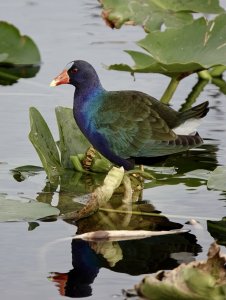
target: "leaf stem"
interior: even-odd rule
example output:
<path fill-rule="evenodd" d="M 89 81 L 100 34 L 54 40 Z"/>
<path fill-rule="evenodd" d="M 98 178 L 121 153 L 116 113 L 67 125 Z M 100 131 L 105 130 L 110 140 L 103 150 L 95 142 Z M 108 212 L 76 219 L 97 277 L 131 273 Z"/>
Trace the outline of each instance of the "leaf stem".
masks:
<path fill-rule="evenodd" d="M 178 77 L 172 77 L 170 82 L 167 88 L 162 96 L 160 100 L 163 103 L 168 104 L 170 101 L 172 97 L 175 92 L 178 85 L 180 81 L 180 78 Z"/>
<path fill-rule="evenodd" d="M 222 76 L 223 72 L 225 72 L 226 70 L 226 66 L 221 65 L 219 66 L 214 67 L 210 72 L 210 75 L 213 77 L 218 77 Z"/>
<path fill-rule="evenodd" d="M 199 96 L 207 84 L 208 84 L 209 80 L 203 79 L 200 76 L 198 80 L 198 81 L 192 89 L 192 90 L 188 96 L 185 101 L 181 106 L 180 112 L 183 111 L 190 109 L 192 105 L 196 102 L 196 100 Z"/>

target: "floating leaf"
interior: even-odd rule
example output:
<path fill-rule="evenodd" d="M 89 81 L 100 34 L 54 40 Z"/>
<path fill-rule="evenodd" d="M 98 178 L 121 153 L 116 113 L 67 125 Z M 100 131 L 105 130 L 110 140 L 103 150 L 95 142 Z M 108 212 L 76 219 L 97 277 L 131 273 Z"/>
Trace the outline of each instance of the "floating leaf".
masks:
<path fill-rule="evenodd" d="M 178 299 L 183 300 L 205 300 L 209 299 L 214 300 L 224 300 L 226 296 L 226 271 L 224 266 L 226 261 L 226 256 L 220 255 L 220 247 L 215 244 L 212 244 L 209 251 L 207 261 L 196 262 L 192 262 L 186 265 L 182 264 L 174 270 L 165 272 L 163 271 L 158 272 L 155 277 L 147 275 L 137 288 L 139 295 L 146 299 L 159 300 L 174 300 Z"/>
<path fill-rule="evenodd" d="M 59 215 L 59 210 L 47 204 L 34 201 L 30 202 L 24 202 L 13 200 L 5 199 L 1 199 L 0 197 L 0 222 L 15 221 L 34 221 L 49 216 L 53 216 Z"/>
<path fill-rule="evenodd" d="M 222 191 L 226 191 L 226 166 L 218 166 L 212 173 L 209 177 L 207 184 L 207 187 L 210 189 L 218 190 Z"/>
<path fill-rule="evenodd" d="M 175 29 L 168 29 L 163 32 L 158 31 L 150 33 L 142 40 L 138 42 L 138 45 L 146 50 L 148 54 L 135 51 L 127 51 L 129 55 L 133 58 L 136 66 L 132 67 L 125 65 L 113 65 L 108 68 L 110 69 L 134 72 L 151 72 L 164 74 L 173 77 L 182 77 L 201 70 L 210 68 L 219 65 L 226 65 L 226 21 L 225 23 L 226 14 L 221 14 L 212 21 L 208 21 L 204 18 L 197 19 L 191 24 Z"/>
<path fill-rule="evenodd" d="M 193 19 L 191 12 L 195 13 L 222 13 L 224 10 L 219 6 L 218 1 L 213 0 L 209 1 L 203 0 L 198 1 L 194 0 L 189 1 L 185 0 L 180 1 L 174 0 L 142 0 L 144 1 L 136 0 L 126 0 L 122 1 L 118 0 L 100 0 L 101 3 L 104 9 L 102 15 L 108 24 L 113 28 L 120 28 L 123 24 L 142 25 L 146 31 L 151 31 L 160 29 L 163 24 L 167 27 L 180 27 L 192 21 Z"/>
<path fill-rule="evenodd" d="M 30 37 L 26 36 L 22 36 L 17 28 L 11 24 L 6 22 L 0 21 L 0 85 L 10 85 L 16 82 L 20 78 L 29 78 L 34 77 L 40 68 L 40 62 L 41 60 L 39 51 L 36 45 Z"/>
<path fill-rule="evenodd" d="M 73 112 L 72 109 L 63 107 L 57 107 L 55 110 L 59 131 L 60 139 L 59 144 L 59 148 L 61 152 L 61 163 L 64 168 L 73 168 L 73 166 L 70 157 L 76 155 L 80 153 L 84 153 L 91 145 L 82 133 L 78 127 L 73 116 Z"/>
<path fill-rule="evenodd" d="M 31 130 L 29 134 L 29 138 L 36 150 L 38 154 L 49 179 L 54 176 L 59 175 L 63 170 L 60 162 L 60 158 L 57 147 L 48 126 L 42 116 L 36 108 L 32 107 L 30 109 L 30 122 Z"/>
<path fill-rule="evenodd" d="M 26 35 L 22 36 L 17 28 L 11 24 L 1 21 L 0 24 L 0 63 L 8 63 L 18 65 L 16 64 L 23 65 L 31 65 L 40 64 L 40 60 L 41 60 L 39 51 L 37 47 L 31 38 Z"/>
<path fill-rule="evenodd" d="M 38 166 L 30 165 L 26 165 L 18 167 L 17 167 L 11 170 L 13 172 L 26 172 L 32 174 L 36 174 L 41 171 L 43 171 L 43 168 Z"/>
<path fill-rule="evenodd" d="M 11 171 L 15 180 L 18 180 L 16 181 L 20 182 L 26 179 L 27 177 L 36 175 L 38 172 L 43 171 L 43 168 L 41 167 L 30 165 L 25 165 L 27 166 L 23 166 L 12 169 Z"/>

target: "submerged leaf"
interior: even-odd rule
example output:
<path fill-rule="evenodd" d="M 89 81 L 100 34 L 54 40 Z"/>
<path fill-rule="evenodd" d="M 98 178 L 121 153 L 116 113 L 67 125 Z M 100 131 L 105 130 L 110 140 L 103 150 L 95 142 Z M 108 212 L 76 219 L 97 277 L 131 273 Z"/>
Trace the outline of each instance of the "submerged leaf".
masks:
<path fill-rule="evenodd" d="M 218 190 L 222 191 L 226 191 L 226 166 L 218 166 L 212 173 L 209 177 L 207 184 L 207 187 L 210 189 Z"/>
<path fill-rule="evenodd" d="M 4 199 L 0 199 L 0 222 L 15 221 L 34 221 L 49 216 L 53 216 L 59 215 L 59 210 L 47 204 L 34 201 L 30 202 L 21 202 L 21 201 L 5 199 L 3 198 Z"/>
<path fill-rule="evenodd" d="M 55 142 L 51 133 L 48 126 L 42 116 L 36 108 L 32 107 L 30 109 L 30 122 L 31 130 L 29 134 L 29 138 L 36 150 L 38 154 L 49 179 L 54 176 L 59 175 L 63 170 L 60 161 L 60 157 Z"/>

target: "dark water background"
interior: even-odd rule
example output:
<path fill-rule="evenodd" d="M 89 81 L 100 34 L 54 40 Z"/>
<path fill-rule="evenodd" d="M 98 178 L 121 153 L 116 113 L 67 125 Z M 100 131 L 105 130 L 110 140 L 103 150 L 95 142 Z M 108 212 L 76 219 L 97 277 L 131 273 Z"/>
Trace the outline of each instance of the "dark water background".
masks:
<path fill-rule="evenodd" d="M 51 222 L 39 222 L 40 226 L 32 231 L 28 231 L 28 224 L 24 222 L 0 224 L 0 298 L 5 300 L 18 299 L 63 299 L 55 284 L 47 279 L 51 272 L 68 273 L 72 268 L 72 255 L 75 269 L 70 274 L 73 286 L 80 286 L 80 296 L 83 289 L 88 293 L 92 285 L 92 299 L 123 299 L 121 289 L 130 288 L 142 278 L 141 274 L 158 271 L 155 263 L 162 268 L 170 268 L 179 262 L 204 258 L 213 239 L 206 229 L 206 219 L 220 219 L 226 215 L 225 205 L 226 195 L 220 192 L 207 190 L 204 180 L 194 187 L 187 172 L 202 168 L 212 170 L 218 165 L 226 165 L 226 97 L 213 85 L 207 85 L 197 102 L 209 99 L 212 108 L 200 127 L 199 133 L 206 139 L 204 156 L 192 151 L 191 160 L 185 157 L 183 163 L 176 157 L 172 164 L 178 168 L 179 180 L 166 181 L 164 185 L 144 190 L 143 198 L 164 214 L 169 216 L 170 221 L 183 224 L 193 216 L 201 222 L 199 227 L 184 226 L 192 230 L 190 236 L 183 240 L 175 240 L 180 245 L 171 251 L 170 240 L 161 241 L 149 239 L 147 243 L 121 243 L 124 255 L 128 257 L 128 261 L 112 268 L 99 256 L 95 256 L 88 248 L 87 244 L 73 244 L 69 241 L 51 244 L 55 240 L 69 236 L 76 232 L 76 227 L 63 221 Z M 42 172 L 20 183 L 14 180 L 9 170 L 22 165 L 40 165 L 40 161 L 27 137 L 29 130 L 29 119 L 28 112 L 30 105 L 39 108 L 57 139 L 57 129 L 54 110 L 57 105 L 72 107 L 73 87 L 64 86 L 54 89 L 49 88 L 49 83 L 62 69 L 72 59 L 84 59 L 93 64 L 99 74 L 104 87 L 109 90 L 134 89 L 146 92 L 157 98 L 161 97 L 169 79 L 163 76 L 138 74 L 135 81 L 128 73 L 109 72 L 101 65 L 119 62 L 131 62 L 122 49 L 137 49 L 134 43 L 145 35 L 141 28 L 124 26 L 121 30 L 112 30 L 106 26 L 100 17 L 100 9 L 95 1 L 88 0 L 44 1 L 9 0 L 0 2 L 0 18 L 16 25 L 22 33 L 32 37 L 40 49 L 43 63 L 40 71 L 34 79 L 21 79 L 16 85 L 0 87 L 0 193 L 17 200 L 35 199 L 45 185 L 46 175 Z M 181 82 L 172 102 L 174 108 L 178 109 L 196 81 L 196 76 L 191 76 Z M 147 254 L 154 250 L 156 245 L 160 245 L 156 252 L 160 252 L 156 259 L 154 254 L 148 258 L 149 268 L 145 268 L 147 261 Z M 168 257 L 165 261 L 160 249 L 169 246 Z M 92 276 L 84 283 L 80 283 L 83 272 Z M 53 197 L 51 204 L 55 207 L 59 200 L 57 191 Z M 82 263 L 84 258 L 94 267 L 87 270 Z M 140 266 L 140 274 L 138 267 L 132 269 L 133 264 Z M 172 170 L 164 169 L 163 173 Z M 195 242 L 193 234 L 198 238 Z M 84 256 L 87 249 L 88 255 Z"/>

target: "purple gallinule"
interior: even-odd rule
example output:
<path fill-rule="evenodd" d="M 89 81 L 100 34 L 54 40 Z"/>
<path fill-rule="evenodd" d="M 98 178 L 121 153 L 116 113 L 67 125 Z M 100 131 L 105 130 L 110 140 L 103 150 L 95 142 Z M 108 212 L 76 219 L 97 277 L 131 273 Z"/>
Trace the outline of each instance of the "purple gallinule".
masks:
<path fill-rule="evenodd" d="M 183 112 L 178 112 L 145 93 L 137 91 L 126 90 L 118 91 L 106 91 L 102 86 L 98 76 L 95 70 L 87 61 L 77 60 L 70 63 L 69 67 L 53 80 L 50 85 L 55 86 L 62 84 L 72 84 L 75 88 L 73 110 L 75 120 L 79 128 L 94 147 L 98 151 L 112 162 L 119 166 L 123 166 L 127 170 L 134 168 L 134 159 L 145 157 L 158 157 L 184 151 L 199 146 L 204 142 L 196 131 L 196 128 L 202 118 L 207 114 L 209 110 L 207 101 Z"/>

